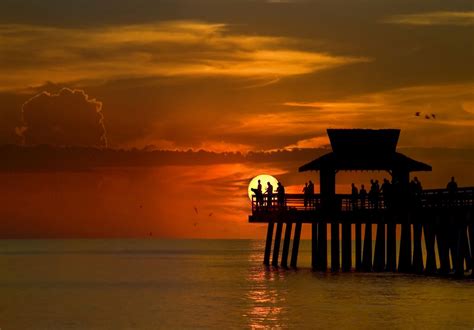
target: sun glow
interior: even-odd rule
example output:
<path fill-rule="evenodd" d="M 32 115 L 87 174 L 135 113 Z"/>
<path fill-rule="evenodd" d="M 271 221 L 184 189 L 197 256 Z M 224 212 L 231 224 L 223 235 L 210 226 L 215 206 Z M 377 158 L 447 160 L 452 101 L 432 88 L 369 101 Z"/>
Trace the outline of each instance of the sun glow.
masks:
<path fill-rule="evenodd" d="M 250 200 L 252 200 L 252 196 L 254 195 L 252 189 L 256 189 L 258 186 L 259 179 L 262 186 L 262 192 L 265 192 L 267 185 L 268 181 L 274 187 L 274 191 L 276 189 L 278 181 L 276 178 L 270 175 L 264 174 L 260 174 L 252 179 L 249 184 L 248 187 L 248 195 Z"/>

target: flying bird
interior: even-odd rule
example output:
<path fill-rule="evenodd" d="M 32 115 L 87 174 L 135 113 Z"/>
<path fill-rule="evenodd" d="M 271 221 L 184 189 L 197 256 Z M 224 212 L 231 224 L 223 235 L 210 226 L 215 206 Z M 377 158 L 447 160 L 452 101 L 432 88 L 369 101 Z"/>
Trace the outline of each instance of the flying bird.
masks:
<path fill-rule="evenodd" d="M 198 210 L 196 206 L 194 206 L 194 210 L 196 214 L 199 214 Z"/>
<path fill-rule="evenodd" d="M 436 114 L 431 114 L 431 117 L 434 119 L 436 119 Z"/>
<path fill-rule="evenodd" d="M 428 120 L 432 118 L 428 115 L 425 115 L 425 119 L 429 119 Z"/>
<path fill-rule="evenodd" d="M 209 213 L 209 217 L 210 217 L 214 214 L 213 213 L 214 212 Z"/>
<path fill-rule="evenodd" d="M 415 116 L 419 117 L 421 113 L 419 112 L 417 112 L 416 111 Z"/>

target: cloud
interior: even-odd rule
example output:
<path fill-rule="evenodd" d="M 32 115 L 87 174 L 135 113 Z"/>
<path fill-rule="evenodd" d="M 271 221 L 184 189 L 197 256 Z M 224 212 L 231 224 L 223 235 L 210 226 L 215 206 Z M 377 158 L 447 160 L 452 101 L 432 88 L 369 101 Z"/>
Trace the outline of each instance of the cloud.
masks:
<path fill-rule="evenodd" d="M 396 15 L 386 18 L 381 22 L 391 24 L 414 25 L 424 26 L 441 25 L 466 26 L 470 26 L 474 25 L 474 11 L 437 11 L 435 12 L 430 12 L 414 14 L 408 14 Z"/>
<path fill-rule="evenodd" d="M 275 82 L 279 78 L 310 73 L 353 63 L 370 61 L 366 58 L 337 55 L 302 49 L 297 40 L 280 37 L 242 34 L 232 33 L 228 25 L 188 21 L 168 21 L 150 24 L 110 26 L 82 29 L 25 25 L 0 25 L 0 46 L 3 50 L 0 56 L 0 69 L 3 73 L 0 79 L 0 89 L 12 89 L 41 84 L 47 79 L 56 83 L 79 81 L 150 77 L 169 77 L 174 76 L 197 77 L 222 76 L 264 78 Z"/>
<path fill-rule="evenodd" d="M 22 138 L 23 144 L 34 145 L 42 144 L 57 145 L 74 145 L 107 147 L 107 136 L 105 128 L 101 102 L 91 98 L 82 90 L 63 88 L 56 94 L 45 92 L 40 93 L 32 97 L 22 105 L 22 126 L 15 128 L 16 134 Z"/>
<path fill-rule="evenodd" d="M 402 128 L 401 146 L 446 147 L 472 148 L 474 139 L 474 114 L 472 109 L 474 84 L 470 83 L 464 84 L 413 86 L 357 96 L 342 100 L 306 102 L 287 102 L 283 104 L 290 108 L 285 112 L 272 115 L 258 115 L 248 120 L 247 125 L 254 126 L 258 123 L 264 121 L 269 129 L 279 131 L 305 133 L 315 132 L 314 135 L 300 140 L 287 146 L 287 148 L 300 147 L 317 147 L 324 145 L 327 141 L 322 133 L 328 128 Z M 415 116 L 416 112 L 430 115 L 435 113 L 436 119 Z"/>

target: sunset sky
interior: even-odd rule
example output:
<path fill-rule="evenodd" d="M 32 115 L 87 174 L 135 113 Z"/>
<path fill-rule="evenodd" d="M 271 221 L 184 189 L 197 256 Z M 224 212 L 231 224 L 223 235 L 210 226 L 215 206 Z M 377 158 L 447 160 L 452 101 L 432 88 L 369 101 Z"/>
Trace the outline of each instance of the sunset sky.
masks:
<path fill-rule="evenodd" d="M 324 153 L 328 143 L 326 128 L 401 128 L 399 151 L 433 166 L 433 172 L 420 174 L 424 187 L 444 187 L 453 173 L 461 186 L 474 186 L 474 6 L 472 1 L 217 0 L 121 0 L 111 1 L 4 0 L 0 1 L 0 144 L 29 147 L 24 153 L 1 146 L 4 161 L 0 168 L 0 237 L 80 237 L 125 236 L 241 238 L 262 238 L 264 227 L 248 224 L 249 203 L 246 195 L 248 180 L 261 173 L 273 174 L 294 192 L 310 178 L 318 182 L 316 173 L 297 174 L 297 167 Z M 352 181 L 363 184 L 372 177 L 383 178 L 386 173 L 344 173 L 338 176 L 338 191 L 345 192 Z M 79 153 L 86 147 L 130 150 L 119 157 L 92 156 L 78 166 Z M 154 150 L 153 161 L 143 161 Z M 47 152 L 48 162 L 37 162 Z"/>

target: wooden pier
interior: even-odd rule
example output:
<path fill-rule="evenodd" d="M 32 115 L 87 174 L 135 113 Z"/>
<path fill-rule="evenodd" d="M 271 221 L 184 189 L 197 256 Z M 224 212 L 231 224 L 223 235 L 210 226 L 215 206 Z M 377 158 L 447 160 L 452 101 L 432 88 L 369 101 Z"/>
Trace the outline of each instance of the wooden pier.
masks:
<path fill-rule="evenodd" d="M 474 187 L 423 190 L 415 196 L 410 192 L 410 173 L 416 171 L 431 171 L 431 166 L 416 161 L 396 152 L 399 130 L 328 130 L 333 151 L 301 167 L 300 171 L 320 171 L 320 193 L 309 196 L 301 194 L 286 194 L 283 202 L 275 195 L 269 201 L 266 195 L 263 204 L 253 197 L 252 204 L 252 213 L 249 217 L 250 223 L 268 223 L 268 227 L 264 255 L 264 264 L 269 266 L 272 253 L 271 266 L 288 268 L 288 259 L 292 240 L 290 267 L 296 268 L 302 225 L 311 224 L 312 242 L 312 269 L 322 271 L 352 271 L 397 272 L 463 277 L 470 271 L 473 278 L 474 250 Z M 381 197 L 375 200 L 362 200 L 351 195 L 335 193 L 336 173 L 341 170 L 358 171 L 387 171 L 396 183 L 397 190 L 388 201 Z M 330 233 L 331 254 L 328 266 L 328 233 Z M 280 260 L 280 248 L 283 229 L 284 235 Z M 399 247 L 397 252 L 397 233 L 400 233 Z M 375 236 L 375 245 L 373 245 L 373 232 Z M 355 239 L 355 251 L 352 243 Z"/>

